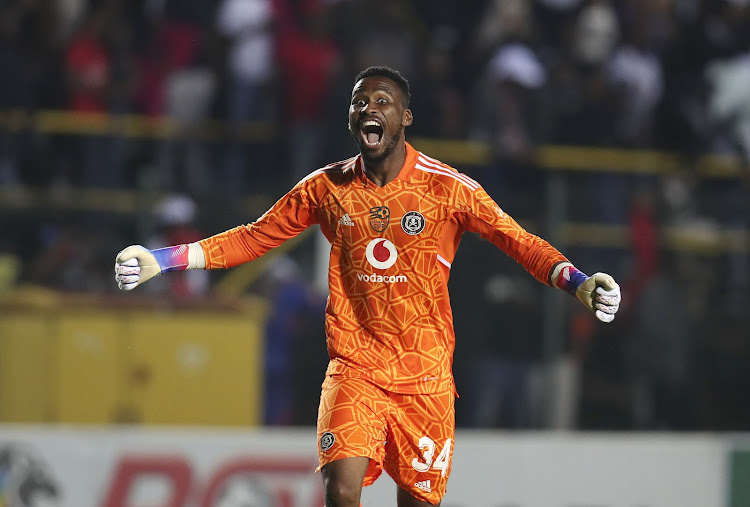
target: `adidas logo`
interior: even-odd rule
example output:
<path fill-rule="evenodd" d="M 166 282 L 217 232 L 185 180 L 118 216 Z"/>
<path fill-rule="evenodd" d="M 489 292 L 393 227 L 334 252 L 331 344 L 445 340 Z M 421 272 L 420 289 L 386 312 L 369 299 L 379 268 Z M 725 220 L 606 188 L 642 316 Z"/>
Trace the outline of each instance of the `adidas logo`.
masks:
<path fill-rule="evenodd" d="M 338 224 L 348 226 L 352 226 L 356 225 L 354 223 L 348 214 L 349 213 L 345 213 L 345 215 L 340 218 L 338 222 Z"/>
<path fill-rule="evenodd" d="M 415 487 L 427 492 L 431 492 L 431 482 L 430 480 L 426 480 L 424 481 L 420 481 L 415 483 Z"/>

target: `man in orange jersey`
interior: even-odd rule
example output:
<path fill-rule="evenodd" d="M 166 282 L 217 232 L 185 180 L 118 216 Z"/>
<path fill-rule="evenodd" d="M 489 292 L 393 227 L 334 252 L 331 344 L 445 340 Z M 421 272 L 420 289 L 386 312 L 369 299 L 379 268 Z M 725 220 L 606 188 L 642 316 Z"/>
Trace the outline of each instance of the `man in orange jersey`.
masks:
<path fill-rule="evenodd" d="M 560 252 L 542 239 L 524 230 L 491 199 L 477 181 L 418 151 L 405 141 L 405 130 L 412 122 L 408 81 L 388 67 L 370 67 L 356 76 L 349 109 L 349 129 L 361 152 L 356 157 L 311 172 L 256 221 L 191 244 L 150 251 L 136 244 L 119 252 L 115 265 L 116 281 L 126 291 L 163 272 L 187 269 L 223 269 L 253 260 L 316 223 L 331 243 L 328 298 L 325 326 L 329 362 L 320 400 L 317 429 L 320 463 L 327 507 L 358 506 L 363 485 L 373 484 L 384 468 L 397 484 L 398 507 L 440 505 L 450 472 L 455 428 L 453 367 L 454 333 L 447 283 L 461 235 L 466 231 L 477 232 L 519 262 L 535 279 L 573 294 L 603 322 L 612 321 L 620 303 L 620 289 L 611 276 L 599 272 L 590 277 L 577 270 Z"/>

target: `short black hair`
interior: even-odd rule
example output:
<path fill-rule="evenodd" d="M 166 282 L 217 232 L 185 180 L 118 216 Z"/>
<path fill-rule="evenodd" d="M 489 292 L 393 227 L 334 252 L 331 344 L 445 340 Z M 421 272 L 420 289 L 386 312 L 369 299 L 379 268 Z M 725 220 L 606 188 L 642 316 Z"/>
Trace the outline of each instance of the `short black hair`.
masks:
<path fill-rule="evenodd" d="M 374 76 L 378 76 L 387 78 L 396 83 L 401 91 L 406 103 L 407 108 L 408 107 L 411 99 L 410 86 L 408 81 L 399 71 L 387 66 L 382 65 L 380 66 L 371 66 L 361 71 L 355 78 L 354 82 L 356 83 L 362 79 Z"/>

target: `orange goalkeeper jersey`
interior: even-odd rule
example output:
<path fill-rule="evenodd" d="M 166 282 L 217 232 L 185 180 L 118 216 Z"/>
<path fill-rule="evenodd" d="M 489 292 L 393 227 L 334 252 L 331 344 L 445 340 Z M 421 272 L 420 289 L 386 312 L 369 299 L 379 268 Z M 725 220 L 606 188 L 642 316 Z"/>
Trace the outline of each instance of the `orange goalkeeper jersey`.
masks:
<path fill-rule="evenodd" d="M 417 151 L 407 143 L 407 158 L 398 176 L 382 188 L 367 179 L 359 156 L 318 169 L 301 181 L 254 223 L 234 228 L 200 242 L 205 254 L 207 269 L 228 268 L 255 259 L 316 223 L 331 243 L 328 298 L 325 329 L 330 362 L 326 373 L 365 378 L 386 390 L 406 394 L 435 393 L 453 389 L 452 364 L 455 339 L 448 287 L 451 266 L 462 234 L 466 231 L 479 233 L 515 259 L 541 282 L 548 284 L 550 271 L 554 264 L 567 259 L 546 241 L 526 231 L 501 209 L 476 181 L 448 166 Z"/>

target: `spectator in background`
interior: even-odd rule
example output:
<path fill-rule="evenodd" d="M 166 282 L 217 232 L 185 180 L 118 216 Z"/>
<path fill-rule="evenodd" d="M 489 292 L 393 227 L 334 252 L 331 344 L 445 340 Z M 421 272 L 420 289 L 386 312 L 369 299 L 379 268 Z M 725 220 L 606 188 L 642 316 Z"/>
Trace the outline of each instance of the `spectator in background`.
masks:
<path fill-rule="evenodd" d="M 550 72 L 550 80 L 545 95 L 554 119 L 548 128 L 546 139 L 556 144 L 611 147 L 619 144 L 620 118 L 623 110 L 621 96 L 611 77 L 609 67 L 613 52 L 619 43 L 622 30 L 615 3 L 611 0 L 585 0 L 570 23 L 570 29 L 558 51 L 546 62 Z M 613 225 L 624 225 L 627 221 L 630 176 L 615 172 L 604 171 L 595 173 L 569 174 L 565 176 L 573 187 L 588 188 L 592 198 L 586 201 L 573 199 L 569 216 L 589 222 L 594 215 L 597 221 Z M 589 250 L 592 259 L 601 256 L 619 269 L 623 269 L 624 258 L 614 250 L 593 248 Z"/>
<path fill-rule="evenodd" d="M 155 143 L 157 155 L 155 179 L 158 189 L 169 192 L 187 192 L 193 195 L 207 194 L 211 189 L 206 150 L 202 137 L 204 122 L 212 110 L 216 95 L 217 83 L 216 70 L 211 66 L 210 53 L 210 38 L 197 20 L 200 13 L 188 11 L 174 3 L 167 3 L 163 10 L 150 13 L 147 42 L 141 50 L 140 59 L 140 84 L 137 94 L 137 103 L 142 113 L 155 117 L 168 116 L 174 123 L 173 136 Z"/>
<path fill-rule="evenodd" d="M 162 143 L 159 166 L 165 189 L 188 192 L 193 195 L 205 196 L 213 190 L 213 180 L 209 174 L 211 170 L 206 144 L 203 138 L 205 123 L 211 112 L 216 98 L 217 88 L 217 78 L 214 70 L 209 63 L 204 38 L 200 36 L 196 53 L 188 63 L 170 73 L 166 79 L 164 88 L 165 114 L 175 122 L 174 137 Z"/>
<path fill-rule="evenodd" d="M 69 94 L 68 103 L 70 111 L 82 115 L 111 113 L 113 85 L 113 63 L 108 38 L 119 11 L 119 2 L 115 0 L 107 0 L 97 5 L 85 16 L 80 27 L 70 42 L 65 59 Z M 123 162 L 121 152 L 114 149 L 118 142 L 105 132 L 78 137 L 76 141 L 77 149 L 73 159 L 69 161 L 71 174 L 80 168 L 81 174 L 73 176 L 69 183 L 75 183 L 90 187 L 117 188 L 124 186 Z"/>
<path fill-rule="evenodd" d="M 165 114 L 167 97 L 166 92 L 167 82 L 175 72 L 191 68 L 196 62 L 205 63 L 204 57 L 208 55 L 207 45 L 209 41 L 202 17 L 213 11 L 202 6 L 200 0 L 166 0 L 158 2 L 145 1 L 141 9 L 131 9 L 131 22 L 138 26 L 142 39 L 137 47 L 137 53 L 139 85 L 135 95 L 135 102 L 139 113 L 155 117 Z"/>
<path fill-rule="evenodd" d="M 628 297 L 624 299 L 621 309 L 627 316 L 632 304 L 640 299 L 643 292 L 660 270 L 659 255 L 659 217 L 664 217 L 657 212 L 657 199 L 653 189 L 646 187 L 639 187 L 634 193 L 630 210 L 628 229 L 631 250 L 630 254 L 631 264 L 630 274 L 625 284 Z"/>
<path fill-rule="evenodd" d="M 521 162 L 528 161 L 532 155 L 531 151 L 536 144 L 534 118 L 532 110 L 536 92 L 544 85 L 547 78 L 545 69 L 533 50 L 529 46 L 517 43 L 501 46 L 492 57 L 487 67 L 487 77 L 490 102 L 496 104 L 495 108 L 490 108 L 489 128 L 491 132 L 490 143 L 496 157 L 502 160 Z"/>
<path fill-rule="evenodd" d="M 545 69 L 536 51 L 531 4 L 531 0 L 493 0 L 486 4 L 483 14 L 479 18 L 475 34 L 468 42 L 468 58 L 477 70 L 477 76 L 471 90 L 471 117 L 468 135 L 473 140 L 488 143 L 491 154 L 489 165 L 480 169 L 480 178 L 491 195 L 500 200 L 518 216 L 528 217 L 533 211 L 526 207 L 527 199 L 518 199 L 531 185 L 538 187 L 537 173 L 532 158 L 538 139 L 536 102 L 540 91 L 547 78 Z"/>
<path fill-rule="evenodd" d="M 176 71 L 169 76 L 165 85 L 165 113 L 175 124 L 174 138 L 166 139 L 162 145 L 159 164 L 163 188 L 170 190 L 183 191 L 196 195 L 207 195 L 213 188 L 213 179 L 209 176 L 210 166 L 206 145 L 202 137 L 205 123 L 212 109 L 216 94 L 217 82 L 215 73 L 207 66 L 205 61 L 198 59 L 189 66 Z"/>
<path fill-rule="evenodd" d="M 535 216 L 537 208 L 528 206 L 528 199 L 518 197 L 539 190 L 539 177 L 533 157 L 539 134 L 536 109 L 541 88 L 547 79 L 546 71 L 534 51 L 525 43 L 510 43 L 501 46 L 496 50 L 487 64 L 478 86 L 474 107 L 475 115 L 470 134 L 474 139 L 488 141 L 492 155 L 491 165 L 482 176 L 486 188 L 500 199 L 519 216 Z"/>
<path fill-rule="evenodd" d="M 547 137 L 554 143 L 601 146 L 611 146 L 616 144 L 616 116 L 619 111 L 617 96 L 606 71 L 606 65 L 619 38 L 620 29 L 612 3 L 605 0 L 591 0 L 583 6 L 570 21 L 569 32 L 546 63 L 550 79 L 546 90 L 548 107 L 552 113 L 547 117 L 553 122 Z"/>
<path fill-rule="evenodd" d="M 4 77 L 0 81 L 0 111 L 5 112 L 16 109 L 28 109 L 32 102 L 32 81 L 30 60 L 24 53 L 21 42 L 21 19 L 24 13 L 18 4 L 12 8 L 7 8 L 0 18 L 0 75 Z M 23 154 L 22 137 L 3 127 L 0 131 L 0 188 L 6 185 L 15 185 L 20 183 L 20 167 L 22 163 Z"/>
<path fill-rule="evenodd" d="M 663 43 L 660 54 L 664 80 L 664 92 L 655 110 L 654 123 L 652 130 L 656 147 L 681 154 L 685 161 L 686 172 L 689 176 L 692 171 L 690 167 L 698 153 L 706 152 L 708 123 L 705 119 L 705 106 L 706 86 L 704 72 L 706 47 L 698 21 L 702 16 L 698 1 L 673 3 L 672 10 L 674 24 L 669 36 Z"/>
<path fill-rule="evenodd" d="M 638 24 L 631 28 L 632 32 L 625 43 L 617 48 L 608 64 L 608 72 L 613 85 L 618 88 L 623 97 L 619 102 L 622 107 L 618 120 L 618 136 L 623 145 L 641 148 L 653 147 L 652 127 L 654 111 L 663 93 L 663 75 L 659 57 L 650 47 L 645 26 Z"/>
<path fill-rule="evenodd" d="M 36 256 L 27 264 L 23 278 L 31 283 L 55 289 L 79 291 L 85 290 L 87 285 L 85 281 L 89 276 L 86 271 L 86 266 L 91 264 L 92 250 L 80 228 L 63 222 L 50 220 L 38 226 L 35 232 Z"/>
<path fill-rule="evenodd" d="M 726 32 L 720 41 L 724 50 L 706 65 L 705 76 L 708 83 L 707 106 L 706 111 L 713 152 L 728 153 L 741 159 L 742 184 L 726 181 L 715 184 L 716 204 L 711 206 L 718 220 L 726 226 L 734 240 L 726 258 L 727 270 L 733 275 L 726 277 L 725 298 L 727 307 L 736 315 L 744 314 L 749 300 L 747 294 L 750 283 L 750 258 L 742 252 L 740 245 L 747 241 L 747 230 L 750 225 L 750 207 L 748 203 L 750 195 L 750 90 L 748 84 L 750 77 L 750 3 L 742 0 L 724 0 L 718 9 L 717 20 Z"/>
<path fill-rule="evenodd" d="M 230 138 L 222 165 L 223 169 L 224 192 L 241 193 L 247 189 L 248 160 L 252 160 L 253 173 L 252 178 L 254 184 L 268 180 L 264 175 L 272 172 L 263 165 L 270 164 L 268 151 L 263 148 L 264 140 L 252 144 L 248 152 L 241 136 L 242 128 L 245 123 L 266 123 L 275 121 L 277 115 L 276 106 L 277 98 L 273 88 L 276 77 L 274 32 L 277 13 L 271 0 L 222 0 L 219 6 L 216 19 L 217 32 L 228 40 L 229 46 L 227 57 L 228 85 L 226 101 L 226 118 L 230 123 Z"/>
<path fill-rule="evenodd" d="M 111 60 L 104 36 L 109 28 L 110 4 L 104 3 L 87 15 L 76 34 L 72 39 L 67 52 L 66 59 L 69 81 L 69 106 L 72 111 L 83 113 L 105 113 L 108 108 L 108 94 L 111 81 Z"/>
<path fill-rule="evenodd" d="M 428 46 L 420 64 L 421 71 L 415 81 L 413 107 L 422 112 L 411 127 L 413 135 L 420 137 L 459 139 L 465 137 L 468 119 L 465 110 L 466 102 L 462 93 L 455 82 L 455 65 L 449 42 L 440 38 L 440 34 L 434 34 L 435 43 Z"/>
<path fill-rule="evenodd" d="M 30 260 L 23 271 L 22 281 L 64 292 L 90 293 L 101 294 L 108 291 L 106 284 L 107 277 L 101 270 L 107 264 L 102 258 L 102 253 L 111 255 L 111 243 L 118 240 L 115 232 L 80 223 L 73 223 L 58 217 L 36 224 L 33 229 L 34 241 L 34 250 L 26 257 Z"/>
<path fill-rule="evenodd" d="M 158 202 L 154 212 L 156 220 L 157 231 L 148 241 L 149 248 L 160 248 L 170 245 L 175 241 L 186 242 L 194 242 L 206 235 L 196 224 L 197 220 L 197 207 L 195 201 L 187 195 L 175 193 L 165 197 Z M 156 280 L 152 291 L 166 293 L 177 300 L 182 302 L 196 300 L 206 296 L 209 288 L 209 277 L 207 272 L 200 272 L 186 271 L 175 274 L 178 276 Z"/>
<path fill-rule="evenodd" d="M 555 51 L 556 49 L 565 45 L 565 39 L 569 37 L 570 28 L 573 24 L 581 5 L 584 0 L 534 0 L 534 5 L 532 6 L 535 25 L 535 35 L 537 36 L 539 44 L 545 48 L 545 51 Z"/>
<path fill-rule="evenodd" d="M 710 88 L 707 106 L 708 117 L 715 133 L 716 148 L 722 152 L 736 153 L 744 159 L 746 165 L 750 165 L 750 89 L 747 85 L 750 80 L 750 47 L 747 52 L 733 56 L 712 61 L 707 65 L 706 75 Z"/>
<path fill-rule="evenodd" d="M 734 182 L 722 182 L 718 184 L 719 202 L 717 206 L 719 219 L 736 238 L 731 244 L 738 247 L 731 249 L 726 258 L 728 270 L 733 276 L 727 277 L 726 288 L 726 303 L 737 316 L 746 312 L 748 300 L 747 292 L 750 287 L 750 259 L 740 246 L 747 237 L 747 230 L 750 225 L 750 208 L 748 204 L 750 176 L 750 85 L 750 49 L 746 52 L 734 57 L 723 59 L 710 63 L 707 70 L 709 81 L 712 87 L 708 105 L 708 116 L 716 133 L 723 136 L 727 151 L 735 154 L 742 160 L 741 167 L 743 181 L 739 185 Z M 750 30 L 750 4 L 745 12 L 748 20 L 747 30 Z"/>
<path fill-rule="evenodd" d="M 695 430 L 697 425 L 697 394 L 693 374 L 696 369 L 696 352 L 701 334 L 707 331 L 702 325 L 713 311 L 711 294 L 716 290 L 715 283 L 719 278 L 710 259 L 703 259 L 688 253 L 678 252 L 661 263 L 660 270 L 647 282 L 634 307 L 634 327 L 632 331 L 635 365 L 635 396 L 634 412 L 636 425 L 639 429 L 656 430 Z M 669 294 L 680 294 L 677 299 Z"/>
<path fill-rule="evenodd" d="M 531 0 L 491 0 L 479 20 L 479 25 L 476 30 L 476 34 L 470 45 L 472 52 L 480 62 L 486 62 L 500 46 L 514 42 L 523 41 L 529 44 L 533 37 L 533 24 L 531 16 Z"/>
<path fill-rule="evenodd" d="M 101 6 L 87 14 L 77 32 L 71 40 L 66 57 L 70 80 L 70 89 L 69 104 L 74 111 L 93 112 L 101 112 L 106 110 L 106 94 L 109 81 L 110 63 L 104 37 L 108 22 L 107 17 L 109 13 L 105 7 Z"/>
<path fill-rule="evenodd" d="M 325 297 L 317 292 L 302 278 L 299 265 L 290 257 L 280 256 L 273 260 L 263 280 L 263 292 L 270 300 L 270 311 L 265 324 L 264 412 L 263 417 L 264 424 L 274 426 L 315 425 L 318 402 L 316 394 L 323 379 L 321 370 L 327 363 L 327 356 L 320 344 L 319 327 L 325 304 Z"/>
<path fill-rule="evenodd" d="M 125 114 L 133 112 L 133 96 L 137 82 L 136 38 L 138 34 L 137 21 L 133 19 L 132 12 L 125 0 L 117 0 L 112 16 L 114 20 L 108 27 L 107 43 L 110 61 L 111 88 L 109 102 L 109 110 L 114 114 Z"/>
<path fill-rule="evenodd" d="M 486 241 L 467 237 L 462 240 L 470 243 L 471 247 L 466 250 L 468 259 L 464 259 L 464 267 L 452 275 L 454 290 L 476 292 L 475 298 L 453 300 L 458 335 L 471 341 L 464 352 L 468 366 L 461 363 L 471 387 L 463 396 L 469 404 L 464 421 L 465 425 L 477 428 L 529 429 L 534 427 L 540 411 L 532 395 L 533 373 L 541 358 L 541 312 L 538 302 L 541 296 L 537 288 L 513 262 L 498 262 L 492 245 Z M 488 265 L 496 266 L 487 272 Z"/>
<path fill-rule="evenodd" d="M 610 57 L 619 39 L 620 31 L 617 17 L 612 0 L 589 0 L 579 12 L 572 25 L 572 52 L 579 65 L 589 68 L 603 65 Z"/>
<path fill-rule="evenodd" d="M 56 16 L 59 23 L 61 39 L 66 40 L 70 39 L 75 33 L 76 28 L 85 16 L 91 2 L 87 0 L 54 0 Z M 48 4 L 51 2 L 44 2 Z"/>
<path fill-rule="evenodd" d="M 400 0 L 384 0 L 380 2 L 359 2 L 348 21 L 351 32 L 347 35 L 346 46 L 351 55 L 353 69 L 355 73 L 372 65 L 385 65 L 398 69 L 406 75 L 417 75 L 417 62 L 421 55 L 423 28 L 421 20 L 410 2 L 404 2 Z"/>
<path fill-rule="evenodd" d="M 107 45 L 110 58 L 110 70 L 111 82 L 109 92 L 108 105 L 109 113 L 117 117 L 133 113 L 133 95 L 137 85 L 137 61 L 135 57 L 135 40 L 137 36 L 136 27 L 131 12 L 130 4 L 125 0 L 115 0 L 107 35 Z M 133 140 L 123 135 L 119 132 L 114 132 L 112 136 L 107 140 L 109 161 L 112 165 L 111 169 L 121 174 L 121 179 L 117 186 L 128 188 L 134 186 L 129 165 L 131 153 L 136 144 Z"/>
<path fill-rule="evenodd" d="M 277 42 L 280 70 L 283 86 L 282 104 L 283 108 L 283 124 L 288 129 L 289 181 L 292 185 L 323 164 L 324 129 L 330 92 L 340 69 L 340 53 L 337 45 L 330 35 L 328 24 L 328 8 L 319 0 L 305 0 L 300 11 L 294 11 L 289 3 L 284 4 L 284 12 L 278 27 Z"/>

